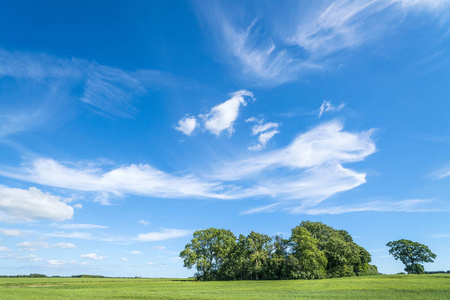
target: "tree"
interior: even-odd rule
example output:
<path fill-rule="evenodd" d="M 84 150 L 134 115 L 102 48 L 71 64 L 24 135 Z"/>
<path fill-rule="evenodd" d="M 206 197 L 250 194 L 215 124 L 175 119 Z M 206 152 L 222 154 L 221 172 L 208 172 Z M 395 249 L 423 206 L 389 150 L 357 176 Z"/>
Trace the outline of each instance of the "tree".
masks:
<path fill-rule="evenodd" d="M 244 254 L 248 261 L 248 268 L 251 274 L 255 274 L 255 278 L 257 281 L 260 277 L 262 271 L 266 265 L 272 251 L 272 246 L 271 242 L 272 240 L 269 236 L 252 231 L 247 237 L 240 237 L 239 241 L 242 246 L 244 250 L 242 254 Z"/>
<path fill-rule="evenodd" d="M 390 247 L 389 254 L 393 255 L 396 260 L 400 259 L 405 266 L 406 266 L 405 271 L 409 274 L 420 274 L 424 273 L 424 267 L 421 263 L 429 262 L 433 262 L 436 257 L 436 254 L 432 253 L 428 247 L 422 244 L 404 239 L 400 239 L 402 240 L 392 241 L 386 244 L 386 246 Z"/>
<path fill-rule="evenodd" d="M 195 231 L 191 243 L 187 244 L 180 255 L 184 262 L 184 267 L 191 268 L 195 266 L 198 272 L 197 277 L 206 280 L 214 280 L 218 279 L 218 272 L 222 266 L 226 265 L 230 259 L 236 245 L 236 237 L 231 231 L 223 229 L 211 228 L 208 229 Z"/>
<path fill-rule="evenodd" d="M 318 240 L 314 238 L 306 228 L 298 226 L 292 229 L 291 242 L 292 254 L 297 260 L 296 269 L 292 273 L 293 278 L 311 279 L 324 278 L 326 274 L 327 259 L 323 251 L 322 251 L 317 248 Z"/>

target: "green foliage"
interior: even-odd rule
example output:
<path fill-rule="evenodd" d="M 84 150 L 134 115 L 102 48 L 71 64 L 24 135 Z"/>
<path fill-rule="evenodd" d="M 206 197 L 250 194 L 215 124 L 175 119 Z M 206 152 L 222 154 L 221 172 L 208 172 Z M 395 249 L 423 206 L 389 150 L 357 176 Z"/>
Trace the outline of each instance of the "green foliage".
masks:
<path fill-rule="evenodd" d="M 180 254 L 186 268 L 195 267 L 197 271 L 196 275 L 197 279 L 204 280 L 300 279 L 318 279 L 328 277 L 335 277 L 371 275 L 378 274 L 377 268 L 369 264 L 371 260 L 370 254 L 363 248 L 355 243 L 347 231 L 335 229 L 322 223 L 305 221 L 293 229 L 290 239 L 284 239 L 280 236 L 271 237 L 252 231 L 247 236 L 241 235 L 237 239 L 230 230 L 212 228 L 196 231 L 191 241 Z"/>
<path fill-rule="evenodd" d="M 404 239 L 400 239 L 402 240 L 392 241 L 386 244 L 386 246 L 390 247 L 389 253 L 394 256 L 396 260 L 400 259 L 405 266 L 405 271 L 409 274 L 424 274 L 424 267 L 420 263 L 429 262 L 433 262 L 436 257 L 436 254 L 432 253 L 428 247 L 422 244 Z"/>
<path fill-rule="evenodd" d="M 183 258 L 185 268 L 191 268 L 196 265 L 198 279 L 208 280 L 227 279 L 218 277 L 218 274 L 227 277 L 226 271 L 224 275 L 223 273 L 222 266 L 229 265 L 232 257 L 232 254 L 236 246 L 236 238 L 231 231 L 223 229 L 210 228 L 208 229 L 195 231 L 191 243 L 187 244 L 184 250 L 180 253 L 180 257 Z"/>
<path fill-rule="evenodd" d="M 306 228 L 298 226 L 292 229 L 291 242 L 292 255 L 297 259 L 297 263 L 295 264 L 295 268 L 291 273 L 293 278 L 312 279 L 324 278 L 326 275 L 326 267 L 328 261 L 323 251 L 319 250 L 317 246 L 318 242 Z"/>

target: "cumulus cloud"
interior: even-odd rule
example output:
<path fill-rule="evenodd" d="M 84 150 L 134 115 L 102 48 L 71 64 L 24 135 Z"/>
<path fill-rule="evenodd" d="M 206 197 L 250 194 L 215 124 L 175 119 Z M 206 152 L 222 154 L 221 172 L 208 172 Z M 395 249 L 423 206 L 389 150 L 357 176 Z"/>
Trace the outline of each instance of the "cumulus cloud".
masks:
<path fill-rule="evenodd" d="M 42 241 L 26 241 L 16 244 L 16 247 L 21 248 L 22 251 L 37 251 L 38 248 L 48 248 L 48 244 Z"/>
<path fill-rule="evenodd" d="M 196 117 L 185 117 L 178 122 L 178 126 L 174 128 L 187 135 L 191 135 L 196 127 L 201 127 L 205 130 L 208 131 L 217 136 L 226 131 L 231 136 L 234 131 L 234 124 L 239 114 L 240 107 L 248 105 L 245 99 L 247 97 L 254 101 L 255 98 L 252 92 L 245 90 L 240 90 L 232 94 L 231 98 L 222 103 L 215 106 L 206 114 L 202 114 L 198 115 L 199 122 Z"/>
<path fill-rule="evenodd" d="M 147 225 L 145 226 L 150 225 L 150 222 L 145 220 L 141 220 L 137 222 L 140 224 L 145 225 Z"/>
<path fill-rule="evenodd" d="M 94 253 L 90 253 L 88 254 L 83 254 L 79 257 L 82 258 L 96 260 L 103 260 L 107 257 L 103 256 L 99 256 L 98 254 Z"/>
<path fill-rule="evenodd" d="M 154 267 L 160 267 L 158 268 L 163 267 L 166 266 L 164 264 L 160 264 L 152 262 L 148 262 L 147 264 Z"/>
<path fill-rule="evenodd" d="M 332 101 L 330 101 L 324 100 L 319 109 L 319 119 L 323 114 L 325 112 L 338 112 L 346 105 L 343 103 L 336 107 L 337 106 L 332 105 Z"/>
<path fill-rule="evenodd" d="M 31 187 L 27 190 L 16 188 L 11 188 L 0 185 L 0 220 L 8 222 L 42 220 L 46 220 L 61 221 L 73 218 L 73 208 L 62 201 L 61 197 L 52 195 L 49 193 L 43 192 L 37 188 Z"/>
<path fill-rule="evenodd" d="M 200 115 L 205 129 L 218 136 L 222 131 L 226 130 L 230 136 L 234 131 L 234 123 L 237 118 L 239 114 L 239 110 L 241 106 L 246 106 L 247 102 L 243 97 L 249 97 L 253 100 L 255 100 L 253 93 L 245 90 L 241 90 L 232 94 L 232 97 L 228 100 L 212 108 L 210 112 L 204 115 Z"/>
<path fill-rule="evenodd" d="M 176 130 L 180 131 L 185 134 L 189 136 L 192 134 L 198 125 L 197 124 L 197 119 L 194 117 L 184 117 L 184 118 L 178 121 L 178 126 L 175 127 Z"/>
<path fill-rule="evenodd" d="M 138 236 L 136 240 L 144 242 L 149 242 L 160 241 L 175 238 L 183 237 L 191 234 L 193 232 L 189 230 L 171 229 L 165 228 L 161 228 L 161 232 L 154 232 L 144 233 L 138 234 Z"/>
<path fill-rule="evenodd" d="M 63 242 L 58 242 L 60 243 L 56 243 L 51 246 L 54 248 L 59 248 L 68 249 L 72 249 L 76 248 L 76 245 L 72 244 L 73 243 Z"/>
<path fill-rule="evenodd" d="M 23 234 L 20 230 L 10 229 L 8 229 L 0 228 L 0 234 L 8 236 L 19 236 Z"/>
<path fill-rule="evenodd" d="M 0 246 L 0 252 L 3 252 L 10 251 L 10 249 L 4 246 Z"/>
<path fill-rule="evenodd" d="M 163 246 L 153 246 L 153 249 L 159 250 L 163 250 L 167 247 Z"/>
<path fill-rule="evenodd" d="M 77 262 L 72 260 L 68 261 L 60 260 L 48 260 L 48 264 L 52 265 L 53 266 L 65 266 L 77 264 Z"/>
<path fill-rule="evenodd" d="M 133 250 L 129 252 L 131 253 L 129 254 L 138 255 L 142 254 L 142 252 L 141 251 Z"/>

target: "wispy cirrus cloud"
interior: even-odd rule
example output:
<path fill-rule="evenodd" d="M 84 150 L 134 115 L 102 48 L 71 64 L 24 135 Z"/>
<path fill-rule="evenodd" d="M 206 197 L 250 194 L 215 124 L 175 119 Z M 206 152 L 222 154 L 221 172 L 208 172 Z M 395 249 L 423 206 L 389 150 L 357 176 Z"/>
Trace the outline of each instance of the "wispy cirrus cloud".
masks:
<path fill-rule="evenodd" d="M 375 152 L 376 147 L 371 138 L 372 130 L 353 133 L 344 131 L 342 124 L 337 121 L 329 121 L 297 136 L 289 145 L 269 152 L 251 156 L 246 159 L 225 162 L 211 167 L 211 172 L 195 175 L 168 174 L 149 165 L 133 165 L 117 167 L 110 170 L 103 170 L 101 166 L 91 167 L 64 164 L 50 159 L 37 159 L 19 168 L 0 169 L 0 175 L 16 179 L 49 186 L 81 191 L 100 193 L 106 202 L 110 196 L 143 195 L 151 197 L 237 199 L 268 196 L 281 201 L 291 201 L 291 203 L 315 205 L 334 194 L 352 189 L 366 182 L 366 174 L 356 172 L 343 166 L 343 164 L 358 162 Z"/>
<path fill-rule="evenodd" d="M 155 70 L 124 70 L 99 64 L 95 62 L 79 58 L 62 58 L 42 53 L 0 50 L 0 79 L 9 78 L 13 80 L 12 88 L 14 93 L 5 90 L 0 97 L 0 137 L 34 129 L 65 121 L 60 117 L 73 114 L 75 110 L 71 108 L 78 100 L 99 114 L 110 117 L 131 118 L 137 113 L 136 103 L 143 95 L 156 88 L 165 87 L 187 87 L 188 85 L 176 76 Z M 1 105 L 5 102 L 9 105 Z"/>
<path fill-rule="evenodd" d="M 172 229 L 164 228 L 159 228 L 162 229 L 158 232 L 154 232 L 144 233 L 138 234 L 137 238 L 135 239 L 138 241 L 145 242 L 149 242 L 160 241 L 175 238 L 183 237 L 191 234 L 193 232 L 189 230 Z"/>
<path fill-rule="evenodd" d="M 196 7 L 200 20 L 205 22 L 214 37 L 219 51 L 227 64 L 231 61 L 237 71 L 237 75 L 253 83 L 268 86 L 277 85 L 294 80 L 303 74 L 328 69 L 333 55 L 372 43 L 390 34 L 409 12 L 427 12 L 435 15 L 442 14 L 449 5 L 448 0 L 382 0 L 378 1 L 368 0 L 339 0 L 337 1 L 317 1 L 313 3 L 265 3 L 264 14 L 257 9 L 262 5 L 255 5 L 251 2 L 212 2 L 206 3 L 198 1 Z"/>
<path fill-rule="evenodd" d="M 319 115 L 318 113 L 319 119 L 323 114 L 325 112 L 337 112 L 344 108 L 345 104 L 346 103 L 343 103 L 337 106 L 334 106 L 331 101 L 324 100 L 319 109 Z"/>
<path fill-rule="evenodd" d="M 92 224 L 54 224 L 54 225 L 64 229 L 87 229 L 85 230 L 94 229 L 107 229 L 108 227 L 108 226 Z"/>
<path fill-rule="evenodd" d="M 366 203 L 338 206 L 323 208 L 304 208 L 300 207 L 292 212 L 297 213 L 301 213 L 310 215 L 333 214 L 340 214 L 356 212 L 408 212 L 412 213 L 415 212 L 419 213 L 428 212 L 435 212 L 450 211 L 450 205 L 446 207 L 445 203 L 440 203 L 438 201 L 427 199 L 408 199 L 410 200 L 394 201 L 374 201 Z"/>

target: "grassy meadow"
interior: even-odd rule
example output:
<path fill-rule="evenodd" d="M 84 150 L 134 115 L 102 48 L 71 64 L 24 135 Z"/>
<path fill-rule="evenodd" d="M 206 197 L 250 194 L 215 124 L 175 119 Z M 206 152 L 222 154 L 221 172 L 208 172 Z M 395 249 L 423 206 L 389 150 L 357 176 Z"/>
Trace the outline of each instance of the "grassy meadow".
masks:
<path fill-rule="evenodd" d="M 110 278 L 0 278 L 0 299 L 12 299 L 450 299 L 450 274 L 436 274 L 434 275 L 388 275 L 357 277 L 337 278 L 318 280 L 259 281 L 205 282 L 178 279 L 132 279 Z"/>

